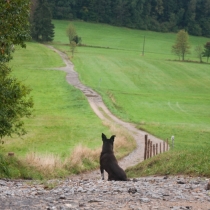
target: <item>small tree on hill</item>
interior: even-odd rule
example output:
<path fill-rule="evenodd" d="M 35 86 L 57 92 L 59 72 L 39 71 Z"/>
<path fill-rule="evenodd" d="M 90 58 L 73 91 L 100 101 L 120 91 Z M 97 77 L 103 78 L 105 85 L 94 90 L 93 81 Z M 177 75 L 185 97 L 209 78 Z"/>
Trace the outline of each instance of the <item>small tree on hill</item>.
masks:
<path fill-rule="evenodd" d="M 73 24 L 69 24 L 66 30 L 66 35 L 67 35 L 69 39 L 69 44 L 73 39 L 76 35 L 77 35 L 76 30 Z"/>
<path fill-rule="evenodd" d="M 70 44 L 70 49 L 72 53 L 72 57 L 73 56 L 77 45 L 75 41 L 71 41 Z"/>
<path fill-rule="evenodd" d="M 207 42 L 204 46 L 203 57 L 207 57 L 207 62 L 208 62 L 210 55 L 210 42 Z"/>
<path fill-rule="evenodd" d="M 204 48 L 200 45 L 199 45 L 195 47 L 195 52 L 200 61 L 200 63 L 202 63 L 203 49 Z"/>
<path fill-rule="evenodd" d="M 184 30 L 180 30 L 177 35 L 175 44 L 172 47 L 172 52 L 177 55 L 182 58 L 183 61 L 185 59 L 185 55 L 190 53 L 190 46 L 188 41 L 189 37 L 187 32 Z"/>
<path fill-rule="evenodd" d="M 52 23 L 52 17 L 51 12 L 49 8 L 48 2 L 45 0 L 38 0 L 37 5 L 38 3 L 38 5 L 33 15 L 32 24 L 31 34 L 33 39 L 40 42 L 52 41 L 54 37 L 54 26 Z"/>
<path fill-rule="evenodd" d="M 73 40 L 76 44 L 76 45 L 81 44 L 82 40 L 81 37 L 78 36 L 76 32 L 76 30 L 73 24 L 69 24 L 67 28 L 66 33 L 69 39 L 69 41 L 70 45 Z"/>
<path fill-rule="evenodd" d="M 72 54 L 73 57 L 75 51 L 78 44 L 81 44 L 81 37 L 78 36 L 76 32 L 76 30 L 73 24 L 70 23 L 67 28 L 66 31 L 66 35 L 68 36 L 70 45 L 70 50 Z"/>

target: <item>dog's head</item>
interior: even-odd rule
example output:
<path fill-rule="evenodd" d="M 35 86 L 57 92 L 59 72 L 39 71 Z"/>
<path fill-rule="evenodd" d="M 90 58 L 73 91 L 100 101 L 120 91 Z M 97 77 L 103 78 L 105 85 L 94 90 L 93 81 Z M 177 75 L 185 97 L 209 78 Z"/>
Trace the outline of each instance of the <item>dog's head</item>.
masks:
<path fill-rule="evenodd" d="M 113 135 L 109 138 L 111 139 L 107 139 L 106 135 L 102 133 L 103 148 L 103 150 L 112 150 L 113 152 L 113 146 L 115 135 Z"/>

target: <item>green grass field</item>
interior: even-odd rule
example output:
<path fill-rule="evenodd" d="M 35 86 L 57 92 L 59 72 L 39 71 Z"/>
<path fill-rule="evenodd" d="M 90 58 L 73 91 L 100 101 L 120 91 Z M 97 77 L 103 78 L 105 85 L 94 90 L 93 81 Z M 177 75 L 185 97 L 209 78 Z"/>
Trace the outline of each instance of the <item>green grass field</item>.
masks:
<path fill-rule="evenodd" d="M 88 47 L 78 47 L 77 52 L 72 60 L 75 65 L 76 70 L 80 73 L 80 77 L 83 82 L 93 88 L 98 92 L 103 95 L 105 101 L 113 113 L 124 119 L 137 123 L 141 127 L 164 139 L 169 138 L 172 134 L 176 136 L 176 145 L 180 148 L 186 142 L 190 142 L 197 141 L 199 135 L 201 137 L 209 132 L 210 114 L 210 98 L 209 94 L 210 90 L 209 84 L 210 78 L 209 64 L 204 64 L 184 62 L 169 61 L 177 58 L 170 51 L 175 39 L 175 34 L 167 34 L 134 30 L 103 25 L 79 22 L 74 22 L 79 35 L 82 37 L 83 44 L 93 45 L 96 38 L 95 46 L 108 46 L 115 49 L 108 49 Z M 65 29 L 69 23 L 65 21 L 55 21 L 56 30 L 55 37 L 55 42 L 59 42 L 63 44 L 67 44 L 68 40 L 65 34 Z M 192 53 L 186 58 L 192 60 L 198 60 L 193 53 L 193 47 L 200 43 L 205 43 L 208 39 L 200 37 L 190 37 L 190 41 L 192 48 Z M 145 52 L 145 56 L 141 56 L 140 45 L 138 43 L 139 37 L 143 37 L 146 33 L 148 50 L 154 53 L 149 53 Z M 60 45 L 59 48 L 68 51 L 68 47 Z M 179 135 L 180 131 L 186 130 L 186 134 Z M 116 50 L 117 48 L 124 50 Z M 205 138 L 209 138 L 207 134 Z M 130 44 L 129 40 L 132 40 Z"/>
<path fill-rule="evenodd" d="M 120 141 L 120 128 L 116 128 L 111 125 L 105 125 L 96 115 L 91 108 L 86 98 L 82 92 L 69 85 L 65 80 L 66 73 L 52 68 L 64 66 L 63 62 L 59 55 L 42 44 L 32 43 L 27 43 L 27 49 L 17 48 L 10 66 L 13 70 L 13 75 L 32 89 L 31 95 L 34 101 L 33 117 L 24 120 L 26 129 L 28 133 L 21 137 L 15 135 L 3 139 L 5 143 L 0 149 L 0 177 L 27 178 L 50 178 L 67 176 L 71 173 L 76 173 L 98 167 L 99 155 L 99 150 L 102 144 L 101 137 L 102 132 L 110 136 L 115 129 L 118 135 Z M 130 144 L 125 144 L 118 150 L 117 157 L 121 158 L 134 149 L 135 145 L 130 137 L 124 132 L 125 137 Z M 5 158 L 3 157 L 8 152 L 15 152 L 15 159 Z M 78 151 L 81 161 L 74 160 L 71 154 L 75 154 L 75 150 Z M 126 152 L 124 147 L 129 148 Z M 93 160 L 90 163 L 89 159 Z"/>
<path fill-rule="evenodd" d="M 12 151 L 19 155 L 24 155 L 28 152 L 35 151 L 42 153 L 50 153 L 59 155 L 63 157 L 68 156 L 74 147 L 80 143 L 92 149 L 97 148 L 101 145 L 100 133 L 105 132 L 110 133 L 108 127 L 107 129 L 93 112 L 88 103 L 84 95 L 78 90 L 68 85 L 65 79 L 65 72 L 46 69 L 49 68 L 63 66 L 64 64 L 60 57 L 54 52 L 40 44 L 34 43 L 27 43 L 27 49 L 17 49 L 13 60 L 10 65 L 14 71 L 15 76 L 19 78 L 25 84 L 32 88 L 31 96 L 33 97 L 34 105 L 33 117 L 25 120 L 26 128 L 29 133 L 21 138 L 15 136 L 12 138 L 5 138 L 6 143 L 4 147 L 6 151 Z"/>
<path fill-rule="evenodd" d="M 82 37 L 82 42 L 85 46 L 77 47 L 73 58 L 68 45 L 68 38 L 65 32 L 69 21 L 54 21 L 55 27 L 55 38 L 52 44 L 57 48 L 67 53 L 73 62 L 82 82 L 95 90 L 102 95 L 104 101 L 112 112 L 123 120 L 136 123 L 137 127 L 163 139 L 170 138 L 173 134 L 175 138 L 175 149 L 159 157 L 155 162 L 154 159 L 146 161 L 146 170 L 141 164 L 128 172 L 130 176 L 153 174 L 162 174 L 193 173 L 210 176 L 208 169 L 210 165 L 210 157 L 207 155 L 210 147 L 210 95 L 210 64 L 201 64 L 194 62 L 182 62 L 174 61 L 178 58 L 171 53 L 171 47 L 174 43 L 176 34 L 134 30 L 106 25 L 81 22 L 77 21 L 73 22 L 76 28 L 78 35 Z M 98 119 L 89 106 L 87 101 L 82 93 L 66 83 L 64 72 L 46 69 L 58 66 L 63 66 L 63 62 L 57 54 L 42 45 L 34 43 L 27 43 L 27 49 L 17 49 L 11 64 L 17 77 L 33 88 L 32 95 L 34 99 L 34 117 L 26 120 L 26 126 L 28 133 L 23 139 L 16 137 L 12 138 L 6 138 L 5 152 L 13 151 L 19 155 L 25 155 L 28 151 L 47 152 L 57 154 L 64 158 L 69 154 L 76 145 L 80 143 L 93 149 L 97 148 L 102 145 L 100 139 L 101 131 L 111 135 L 110 130 Z M 199 44 L 204 45 L 209 39 L 200 37 L 190 37 L 192 53 L 186 56 L 187 61 L 199 61 L 193 48 Z M 145 36 L 145 51 L 142 57 L 142 50 Z M 165 170 L 158 166 L 163 163 Z M 176 163 L 181 160 L 180 164 Z"/>
<path fill-rule="evenodd" d="M 76 28 L 78 35 L 82 37 L 82 42 L 87 47 L 77 47 L 77 51 L 72 59 L 75 65 L 75 69 L 79 72 L 81 81 L 94 89 L 102 95 L 105 102 L 111 111 L 122 119 L 136 123 L 138 127 L 147 131 L 163 139 L 170 138 L 173 134 L 175 137 L 175 151 L 185 150 L 196 155 L 196 152 L 202 151 L 208 152 L 210 145 L 209 136 L 210 138 L 210 65 L 197 63 L 199 61 L 194 50 L 195 46 L 200 44 L 203 45 L 209 40 L 207 38 L 190 36 L 191 54 L 186 56 L 186 60 L 191 62 L 178 62 L 176 56 L 171 53 L 171 47 L 175 41 L 176 34 L 168 33 L 160 33 L 145 31 L 134 30 L 106 25 L 80 22 L 73 22 Z M 64 31 L 69 23 L 66 21 L 54 21 L 56 29 L 55 38 L 56 47 L 70 54 L 69 48 L 65 45 L 69 42 Z M 142 57 L 142 48 L 145 35 L 145 55 Z"/>

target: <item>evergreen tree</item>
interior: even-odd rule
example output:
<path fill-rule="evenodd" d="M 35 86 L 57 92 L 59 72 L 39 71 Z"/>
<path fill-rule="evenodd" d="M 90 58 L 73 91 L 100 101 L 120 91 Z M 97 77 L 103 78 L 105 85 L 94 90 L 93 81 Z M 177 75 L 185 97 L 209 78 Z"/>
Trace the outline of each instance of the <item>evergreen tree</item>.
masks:
<path fill-rule="evenodd" d="M 51 10 L 53 18 L 58 19 L 66 19 L 70 20 L 74 18 L 75 18 L 76 15 L 74 14 L 76 13 L 75 8 L 74 8 L 76 4 L 76 0 L 47 0 L 49 6 Z"/>
<path fill-rule="evenodd" d="M 33 39 L 40 42 L 52 41 L 54 37 L 54 26 L 52 23 L 52 17 L 51 12 L 49 8 L 49 6 L 46 0 L 38 0 L 38 5 L 34 13 L 33 19 L 32 22 L 32 31 L 31 29 L 32 37 Z"/>
<path fill-rule="evenodd" d="M 189 34 L 198 35 L 210 36 L 210 0 L 146 0 L 47 0 L 51 9 L 53 14 L 53 18 L 58 19 L 81 19 L 87 21 L 101 22 L 121 26 L 126 26 L 126 27 L 167 32 L 170 31 L 176 32 L 181 29 L 187 30 Z M 35 1 L 37 0 L 30 0 Z"/>
<path fill-rule="evenodd" d="M 111 23 L 112 15 L 112 13 L 111 0 L 99 0 L 97 6 L 96 10 L 97 14 L 98 21 L 100 22 L 109 23 L 107 24 Z"/>

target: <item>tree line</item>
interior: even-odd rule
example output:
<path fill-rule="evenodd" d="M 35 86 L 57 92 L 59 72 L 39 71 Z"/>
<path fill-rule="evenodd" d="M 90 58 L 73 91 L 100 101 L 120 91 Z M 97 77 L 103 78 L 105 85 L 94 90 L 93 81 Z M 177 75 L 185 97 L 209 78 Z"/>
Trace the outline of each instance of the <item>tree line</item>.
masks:
<path fill-rule="evenodd" d="M 191 53 L 190 50 L 191 47 L 190 46 L 188 32 L 187 32 L 184 30 L 180 30 L 177 34 L 176 38 L 175 43 L 176 44 L 172 45 L 172 53 L 173 53 L 179 57 L 179 61 L 180 60 L 184 61 L 186 55 Z M 203 46 L 201 45 L 197 45 L 194 50 L 195 50 L 196 54 L 200 61 L 201 64 L 203 62 L 202 58 L 205 57 L 207 58 L 207 62 L 208 62 L 210 55 L 210 42 L 205 42 L 207 43 Z"/>
<path fill-rule="evenodd" d="M 193 35 L 210 37 L 210 0 L 138 0 L 82 0 L 78 1 L 74 0 L 47 0 L 54 19 L 69 19 L 67 20 L 80 19 L 86 21 L 105 23 L 118 26 L 123 26 L 131 28 L 164 32 L 176 32 L 181 29 L 185 29 L 189 34 Z"/>

